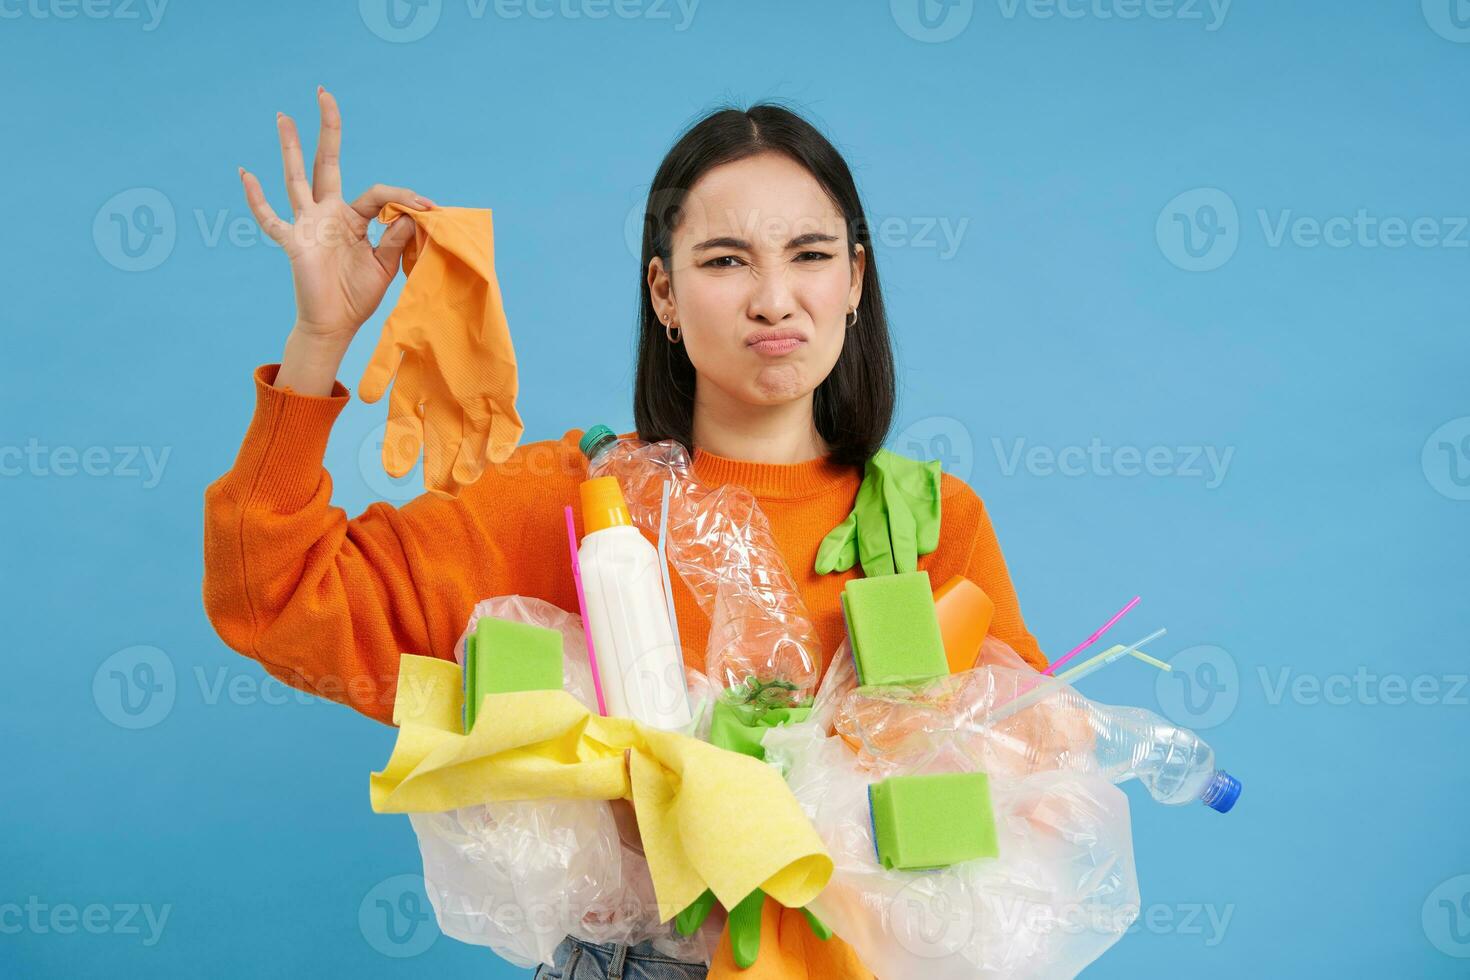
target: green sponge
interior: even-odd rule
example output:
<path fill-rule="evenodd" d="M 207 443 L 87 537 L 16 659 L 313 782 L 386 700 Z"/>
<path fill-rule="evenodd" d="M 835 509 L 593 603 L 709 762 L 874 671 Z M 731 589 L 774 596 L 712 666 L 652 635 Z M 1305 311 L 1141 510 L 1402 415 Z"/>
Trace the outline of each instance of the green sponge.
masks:
<path fill-rule="evenodd" d="M 918 571 L 850 580 L 841 597 L 860 685 L 913 683 L 948 674 L 949 668 L 927 571 Z"/>
<path fill-rule="evenodd" d="M 475 631 L 466 639 L 465 672 L 464 726 L 466 733 L 472 729 L 479 705 L 486 694 L 539 690 L 558 690 L 562 688 L 562 634 L 556 630 L 487 616 L 478 620 Z"/>
<path fill-rule="evenodd" d="M 868 788 L 878 858 L 885 869 L 926 870 L 998 854 L 997 836 L 985 772 L 893 776 Z"/>

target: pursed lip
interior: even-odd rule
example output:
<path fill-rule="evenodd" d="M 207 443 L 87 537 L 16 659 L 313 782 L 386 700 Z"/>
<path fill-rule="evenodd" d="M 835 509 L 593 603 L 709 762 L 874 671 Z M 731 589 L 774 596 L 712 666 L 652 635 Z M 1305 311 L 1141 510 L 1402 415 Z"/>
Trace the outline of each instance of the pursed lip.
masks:
<path fill-rule="evenodd" d="M 802 331 L 790 328 L 759 331 L 748 336 L 746 340 L 747 347 L 764 341 L 795 340 L 804 342 L 808 339 Z"/>

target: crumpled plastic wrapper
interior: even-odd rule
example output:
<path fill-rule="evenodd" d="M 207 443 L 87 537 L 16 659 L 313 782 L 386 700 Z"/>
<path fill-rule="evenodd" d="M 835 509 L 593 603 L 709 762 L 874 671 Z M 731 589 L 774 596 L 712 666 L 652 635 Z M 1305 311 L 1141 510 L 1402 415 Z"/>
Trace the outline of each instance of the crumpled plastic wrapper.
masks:
<path fill-rule="evenodd" d="M 1092 737 L 1083 717 L 1063 699 L 1044 701 L 989 729 L 982 721 L 985 712 L 1043 679 L 1002 642 L 987 637 L 976 669 L 911 688 L 859 687 L 846 644 L 834 656 L 807 722 L 771 730 L 764 738 L 767 761 L 777 765 L 834 859 L 836 871 L 810 909 L 854 948 L 877 977 L 970 980 L 974 978 L 1054 978 L 1075 976 L 1119 939 L 1139 914 L 1139 899 L 1127 798 L 1106 775 L 1085 766 Z M 931 871 L 885 870 L 877 858 L 867 787 L 894 774 L 987 771 L 1000 853 Z"/>
<path fill-rule="evenodd" d="M 696 479 L 685 447 L 671 440 L 650 443 L 623 438 L 599 456 L 588 477 L 616 476 L 635 524 L 653 536 L 659 531 L 664 481 L 671 481 L 667 543 L 668 557 L 711 622 L 704 668 L 711 681 L 725 688 L 767 689 L 773 685 L 790 687 L 789 704 L 804 703 L 816 689 L 821 661 L 819 638 L 794 579 L 774 539 L 768 522 L 751 491 L 734 484 L 710 489 Z"/>

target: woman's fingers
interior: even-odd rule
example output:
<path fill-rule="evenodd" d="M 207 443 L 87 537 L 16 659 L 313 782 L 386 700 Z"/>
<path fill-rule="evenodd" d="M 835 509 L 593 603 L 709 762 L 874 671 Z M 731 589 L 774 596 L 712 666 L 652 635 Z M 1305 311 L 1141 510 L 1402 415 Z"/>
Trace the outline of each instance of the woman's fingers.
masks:
<path fill-rule="evenodd" d="M 396 273 L 402 253 L 408 242 L 413 239 L 416 229 L 416 223 L 406 215 L 395 219 L 386 229 L 373 253 L 384 270 L 391 279 Z"/>
<path fill-rule="evenodd" d="M 255 175 L 242 167 L 239 171 L 248 204 L 261 229 L 274 241 L 284 247 L 289 239 L 290 225 L 278 217 L 269 204 Z"/>
<path fill-rule="evenodd" d="M 340 156 L 341 136 L 341 120 L 339 108 L 333 96 L 319 85 L 317 95 L 321 118 L 320 131 L 314 163 L 312 182 L 312 193 L 318 202 L 341 196 Z"/>
<path fill-rule="evenodd" d="M 376 217 L 384 205 L 390 202 L 397 202 L 415 210 L 427 210 L 433 206 L 433 202 L 419 196 L 410 189 L 380 184 L 375 184 L 349 205 L 358 215 L 369 221 Z"/>
<path fill-rule="evenodd" d="M 294 121 L 283 113 L 277 112 L 277 122 L 281 148 L 285 184 L 294 215 L 298 215 L 313 202 L 310 186 L 307 182 L 299 137 Z"/>

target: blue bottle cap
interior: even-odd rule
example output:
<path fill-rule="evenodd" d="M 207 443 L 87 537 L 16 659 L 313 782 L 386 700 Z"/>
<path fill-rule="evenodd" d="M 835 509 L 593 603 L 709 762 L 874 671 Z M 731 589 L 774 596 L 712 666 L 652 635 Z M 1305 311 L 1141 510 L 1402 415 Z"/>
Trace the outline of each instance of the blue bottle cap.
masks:
<path fill-rule="evenodd" d="M 1236 802 L 1241 792 L 1241 782 L 1223 770 L 1217 770 L 1201 797 L 1203 803 L 1221 813 L 1228 812 Z"/>

